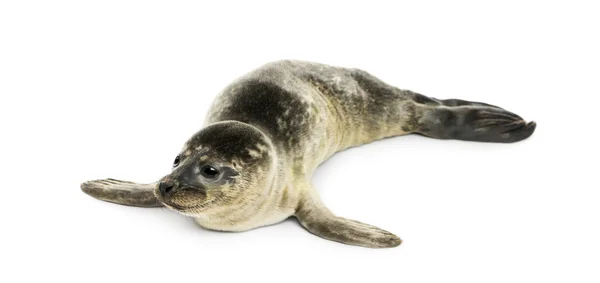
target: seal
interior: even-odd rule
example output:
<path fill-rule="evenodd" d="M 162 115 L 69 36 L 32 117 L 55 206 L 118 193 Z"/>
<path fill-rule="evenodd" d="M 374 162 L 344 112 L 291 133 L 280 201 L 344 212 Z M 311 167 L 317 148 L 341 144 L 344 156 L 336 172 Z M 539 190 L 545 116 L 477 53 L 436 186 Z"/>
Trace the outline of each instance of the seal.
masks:
<path fill-rule="evenodd" d="M 201 226 L 209 229 L 225 231 L 243 231 L 279 222 L 293 215 L 306 230 L 323 238 L 347 244 L 374 248 L 395 247 L 401 243 L 401 239 L 392 233 L 371 225 L 336 216 L 321 201 L 310 180 L 317 166 L 338 151 L 388 137 L 415 133 L 434 138 L 507 143 L 526 139 L 535 131 L 536 123 L 524 121 L 520 116 L 493 105 L 456 99 L 441 100 L 391 86 L 362 70 L 337 67 L 309 62 L 285 60 L 267 64 L 238 79 L 224 89 L 217 97 L 209 111 L 204 127 L 187 141 L 175 159 L 171 173 L 152 184 L 141 184 L 111 179 L 88 181 L 80 186 L 84 192 L 98 199 L 125 205 L 148 207 L 163 206 L 192 218 Z"/>

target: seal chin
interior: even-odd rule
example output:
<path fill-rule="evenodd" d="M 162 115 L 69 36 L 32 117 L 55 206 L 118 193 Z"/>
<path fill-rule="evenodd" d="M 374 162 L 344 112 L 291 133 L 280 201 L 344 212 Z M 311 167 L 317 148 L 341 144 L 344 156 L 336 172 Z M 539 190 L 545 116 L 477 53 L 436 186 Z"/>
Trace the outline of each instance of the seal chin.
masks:
<path fill-rule="evenodd" d="M 171 209 L 172 210 L 178 211 L 182 211 L 186 209 L 187 208 L 173 203 L 169 201 L 163 199 L 161 202 L 164 206 Z"/>
<path fill-rule="evenodd" d="M 182 206 L 168 202 L 162 202 L 163 205 L 171 210 L 172 210 L 186 216 L 193 217 L 197 216 L 202 213 L 201 210 L 210 204 L 213 201 L 208 201 L 204 203 L 199 205 L 192 206 L 186 207 L 188 206 Z"/>

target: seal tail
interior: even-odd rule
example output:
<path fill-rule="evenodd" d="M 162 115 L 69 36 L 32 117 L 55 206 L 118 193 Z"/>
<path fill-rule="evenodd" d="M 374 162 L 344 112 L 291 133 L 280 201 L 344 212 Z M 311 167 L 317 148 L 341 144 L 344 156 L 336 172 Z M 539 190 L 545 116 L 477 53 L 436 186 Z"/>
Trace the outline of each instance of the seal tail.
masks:
<path fill-rule="evenodd" d="M 102 180 L 94 180 L 85 182 L 81 184 L 82 191 L 95 198 L 105 201 L 129 206 L 148 207 L 158 207 L 162 206 L 154 194 L 154 188 L 156 187 L 156 183 L 148 184 L 142 184 L 126 181 L 111 179 L 104 179 Z"/>
<path fill-rule="evenodd" d="M 398 89 L 387 84 L 366 72 L 359 70 L 353 70 L 349 73 L 366 95 L 367 99 L 356 105 L 366 105 L 365 110 L 360 112 L 362 116 L 364 128 L 362 136 L 368 137 L 352 144 L 362 144 L 386 137 L 415 133 L 438 139 L 454 139 L 472 141 L 509 143 L 525 139 L 532 135 L 536 127 L 536 122 L 527 122 L 518 115 L 497 106 L 480 102 L 475 102 L 458 99 L 448 99 L 442 100 L 430 97 L 408 90 Z M 352 108 L 352 104 L 348 104 L 347 108 Z M 354 123 L 348 123 L 350 129 Z M 398 107 L 389 107 L 394 104 Z"/>
<path fill-rule="evenodd" d="M 532 135 L 536 128 L 536 122 L 527 122 L 518 115 L 493 105 L 479 102 L 473 102 L 457 99 L 440 100 L 432 98 L 425 98 L 421 94 L 416 94 L 413 122 L 413 132 L 434 138 L 443 139 L 454 139 L 472 141 L 509 143 L 523 140 Z"/>

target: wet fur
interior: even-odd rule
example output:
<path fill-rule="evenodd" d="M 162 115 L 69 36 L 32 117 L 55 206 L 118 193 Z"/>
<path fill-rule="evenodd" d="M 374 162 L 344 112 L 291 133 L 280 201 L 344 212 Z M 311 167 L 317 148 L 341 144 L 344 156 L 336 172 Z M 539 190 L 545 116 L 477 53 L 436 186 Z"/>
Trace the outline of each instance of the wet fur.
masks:
<path fill-rule="evenodd" d="M 398 237 L 377 227 L 336 216 L 327 209 L 310 183 L 311 176 L 318 165 L 338 151 L 387 137 L 415 133 L 437 138 L 492 142 L 515 142 L 529 137 L 535 129 L 535 123 L 526 123 L 520 116 L 493 105 L 456 99 L 440 100 L 390 86 L 364 71 L 298 61 L 281 61 L 268 64 L 238 79 L 220 93 L 209 111 L 204 128 L 189 140 L 181 151 L 190 161 L 180 169 L 176 169 L 164 178 L 182 180 L 191 173 L 184 173 L 197 167 L 198 160 L 224 160 L 235 172 L 228 182 L 211 186 L 198 185 L 202 192 L 180 189 L 168 201 L 151 186 L 125 186 L 100 180 L 83 183 L 82 188 L 87 193 L 100 199 L 128 205 L 155 206 L 157 201 L 148 201 L 148 192 L 153 192 L 159 202 L 174 210 L 193 217 L 201 226 L 215 230 L 241 231 L 279 222 L 290 216 L 295 216 L 308 231 L 324 238 L 349 244 L 370 247 L 391 247 L 399 245 L 401 241 Z M 122 194 L 123 188 L 130 188 L 130 193 Z M 193 208 L 182 209 L 186 205 Z"/>

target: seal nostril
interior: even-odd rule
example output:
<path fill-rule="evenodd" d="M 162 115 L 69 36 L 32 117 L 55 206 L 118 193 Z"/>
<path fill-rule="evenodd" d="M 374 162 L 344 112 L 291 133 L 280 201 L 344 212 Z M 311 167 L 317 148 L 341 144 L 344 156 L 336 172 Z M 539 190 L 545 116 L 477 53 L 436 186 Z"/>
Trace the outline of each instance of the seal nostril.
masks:
<path fill-rule="evenodd" d="M 169 181 L 164 181 L 159 184 L 159 190 L 164 194 L 166 194 L 172 191 L 174 187 L 175 186 L 173 182 Z"/>

